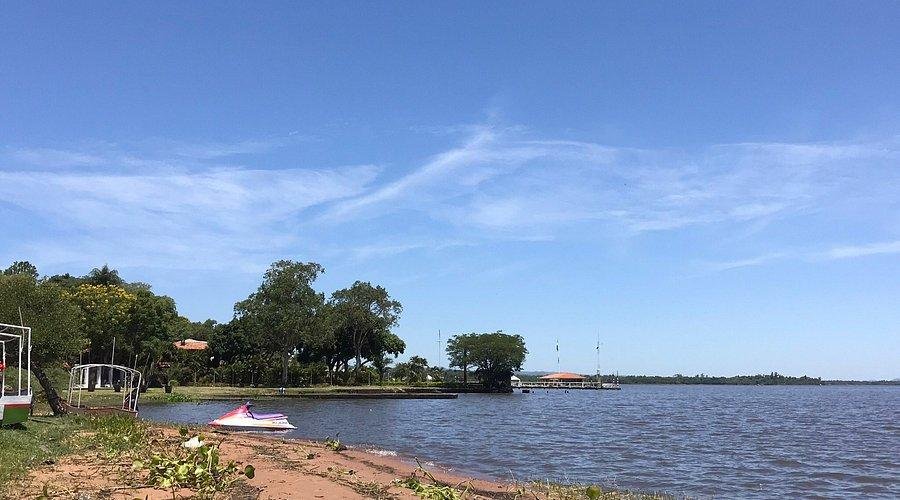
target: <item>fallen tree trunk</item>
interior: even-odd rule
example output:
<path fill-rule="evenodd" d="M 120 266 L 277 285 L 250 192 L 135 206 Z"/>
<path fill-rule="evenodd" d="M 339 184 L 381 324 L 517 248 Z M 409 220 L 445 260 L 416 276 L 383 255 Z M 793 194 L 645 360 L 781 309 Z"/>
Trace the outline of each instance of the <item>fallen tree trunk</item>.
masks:
<path fill-rule="evenodd" d="M 47 399 L 49 405 L 56 416 L 64 415 L 68 413 L 67 408 L 62 404 L 62 400 L 41 365 L 32 361 L 31 370 L 41 386 Z"/>

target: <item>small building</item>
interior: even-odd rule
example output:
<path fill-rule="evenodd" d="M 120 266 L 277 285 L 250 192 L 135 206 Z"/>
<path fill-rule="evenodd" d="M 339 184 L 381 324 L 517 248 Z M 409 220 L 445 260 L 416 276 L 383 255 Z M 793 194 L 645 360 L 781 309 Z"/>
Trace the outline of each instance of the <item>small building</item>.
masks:
<path fill-rule="evenodd" d="M 208 348 L 208 342 L 204 341 L 187 338 L 181 341 L 177 341 L 172 344 L 177 348 L 181 350 L 196 351 L 200 351 L 204 350 Z"/>
<path fill-rule="evenodd" d="M 551 382 L 583 382 L 587 380 L 587 377 L 573 373 L 563 372 L 557 373 L 552 373 L 538 378 L 540 381 Z"/>

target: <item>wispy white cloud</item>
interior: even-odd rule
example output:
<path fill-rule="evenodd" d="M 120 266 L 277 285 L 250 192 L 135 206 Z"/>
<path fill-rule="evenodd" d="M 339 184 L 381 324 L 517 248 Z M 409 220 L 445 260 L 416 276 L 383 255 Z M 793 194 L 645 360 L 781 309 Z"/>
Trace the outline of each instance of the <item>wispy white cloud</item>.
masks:
<path fill-rule="evenodd" d="M 788 257 L 787 253 L 777 252 L 754 257 L 722 262 L 712 262 L 704 263 L 703 266 L 706 270 L 713 272 L 718 272 L 741 268 L 760 266 Z"/>
<path fill-rule="evenodd" d="M 255 139 L 231 142 L 209 142 L 196 144 L 172 141 L 155 141 L 157 149 L 182 157 L 200 160 L 211 160 L 230 157 L 238 155 L 256 155 L 268 152 L 294 143 L 316 141 L 316 137 L 295 132 L 286 135 L 259 139 Z"/>
<path fill-rule="evenodd" d="M 769 253 L 753 257 L 729 261 L 713 262 L 705 262 L 700 265 L 705 269 L 712 272 L 720 272 L 739 268 L 761 266 L 777 261 L 789 260 L 800 261 L 811 263 L 825 261 L 858 258 L 876 255 L 900 254 L 900 241 L 889 241 L 857 245 L 837 246 L 826 250 L 812 251 L 801 251 L 797 250 Z"/>
<path fill-rule="evenodd" d="M 615 225 L 633 233 L 673 230 L 697 225 L 755 223 L 818 210 L 829 204 L 832 198 L 851 194 L 875 176 L 884 175 L 880 182 L 897 182 L 898 173 L 886 167 L 898 158 L 899 147 L 895 143 L 859 144 L 746 144 L 720 145 L 693 152 L 620 148 L 585 142 L 516 138 L 516 134 L 483 127 L 460 146 L 435 156 L 403 176 L 351 200 L 337 204 L 327 215 L 330 221 L 351 221 L 361 216 L 370 218 L 402 211 L 414 211 L 462 227 L 514 233 L 545 234 L 566 225 L 598 221 Z"/>
<path fill-rule="evenodd" d="M 172 267 L 220 268 L 234 266 L 254 267 L 313 238 L 301 230 L 302 212 L 325 203 L 361 193 L 378 171 L 372 165 L 324 170 L 285 169 L 279 170 L 213 169 L 188 173 L 119 174 L 68 172 L 0 172 L 0 185 L 8 187 L 4 200 L 31 214 L 35 223 L 41 221 L 52 227 L 46 241 L 33 244 L 31 250 L 47 259 L 96 260 L 99 254 L 106 261 Z"/>
<path fill-rule="evenodd" d="M 8 156 L 19 162 L 42 167 L 75 166 L 92 166 L 104 164 L 106 160 L 103 156 L 86 152 L 61 149 L 43 148 L 21 148 L 8 150 Z"/>
<path fill-rule="evenodd" d="M 293 132 L 287 135 L 227 142 L 222 141 L 195 143 L 164 139 L 150 139 L 135 143 L 118 144 L 101 141 L 93 141 L 74 146 L 49 148 L 41 147 L 5 147 L 4 156 L 15 164 L 45 168 L 76 167 L 142 168 L 169 168 L 210 167 L 210 162 L 237 156 L 258 155 L 300 142 L 315 141 L 315 137 Z"/>
<path fill-rule="evenodd" d="M 488 129 L 481 129 L 462 146 L 436 155 L 428 161 L 425 165 L 402 177 L 354 199 L 336 205 L 325 217 L 333 220 L 350 217 L 369 207 L 394 201 L 406 195 L 409 191 L 432 183 L 451 174 L 455 169 L 478 162 L 482 155 L 481 147 L 486 143 L 492 140 L 494 134 Z"/>
<path fill-rule="evenodd" d="M 900 253 L 900 241 L 891 241 L 887 242 L 882 242 L 859 245 L 842 246 L 833 248 L 823 253 L 816 255 L 820 258 L 830 260 L 853 258 L 875 255 L 890 254 Z"/>
<path fill-rule="evenodd" d="M 308 245 L 341 247 L 341 254 L 357 261 L 486 240 L 549 241 L 564 235 L 585 239 L 671 232 L 692 228 L 716 228 L 721 236 L 751 228 L 759 232 L 770 223 L 838 209 L 841 200 L 864 199 L 868 210 L 896 206 L 896 187 L 900 187 L 900 144 L 893 142 L 808 144 L 760 143 L 717 145 L 692 151 L 624 148 L 588 142 L 533 137 L 519 127 L 466 126 L 467 137 L 457 146 L 435 154 L 403 172 L 375 167 L 253 169 L 219 164 L 219 159 L 259 156 L 291 139 L 281 138 L 192 145 L 170 141 L 151 141 L 134 150 L 101 142 L 81 148 L 5 148 L 0 177 L 7 194 L 5 202 L 47 228 L 45 240 L 31 242 L 34 250 L 54 259 L 112 260 L 111 253 L 140 265 L 172 263 L 192 266 L 259 265 L 274 255 L 296 252 Z M 805 254 L 774 250 L 757 258 L 729 259 L 706 266 L 713 271 L 760 265 Z M 897 242 L 835 248 L 820 257 L 833 259 L 896 252 Z"/>
<path fill-rule="evenodd" d="M 398 243 L 393 243 L 389 242 L 373 244 L 367 244 L 356 246 L 349 246 L 346 250 L 355 260 L 360 261 L 390 257 L 413 251 L 426 249 L 432 251 L 438 251 L 449 248 L 465 246 L 472 246 L 474 243 L 450 240 L 443 241 L 430 240 L 426 241 L 413 241 Z"/>

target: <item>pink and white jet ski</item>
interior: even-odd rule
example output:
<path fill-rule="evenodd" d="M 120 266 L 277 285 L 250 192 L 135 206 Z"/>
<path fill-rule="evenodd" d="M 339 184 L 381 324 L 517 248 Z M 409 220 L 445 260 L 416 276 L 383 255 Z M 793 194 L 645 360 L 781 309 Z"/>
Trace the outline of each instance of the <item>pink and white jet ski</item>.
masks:
<path fill-rule="evenodd" d="M 286 430 L 295 429 L 296 427 L 289 423 L 286 416 L 282 414 L 256 414 L 251 411 L 252 404 L 249 402 L 233 410 L 210 422 L 209 425 L 222 427 L 247 428 L 273 430 Z"/>

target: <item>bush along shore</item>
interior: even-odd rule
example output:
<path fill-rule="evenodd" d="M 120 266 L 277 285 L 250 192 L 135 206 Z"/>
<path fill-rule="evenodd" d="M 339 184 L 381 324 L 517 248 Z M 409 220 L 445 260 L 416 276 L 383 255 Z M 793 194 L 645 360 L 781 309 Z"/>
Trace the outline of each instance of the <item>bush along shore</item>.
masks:
<path fill-rule="evenodd" d="M 162 499 L 169 498 L 255 498 L 266 499 L 289 498 L 462 499 L 652 499 L 673 498 L 666 495 L 622 491 L 594 485 L 560 485 L 548 483 L 507 483 L 465 478 L 438 469 L 349 448 L 336 437 L 318 441 L 287 440 L 270 436 L 151 424 L 129 418 L 68 416 L 59 418 L 37 417 L 22 427 L 0 429 L 0 498 L 80 498 Z"/>

